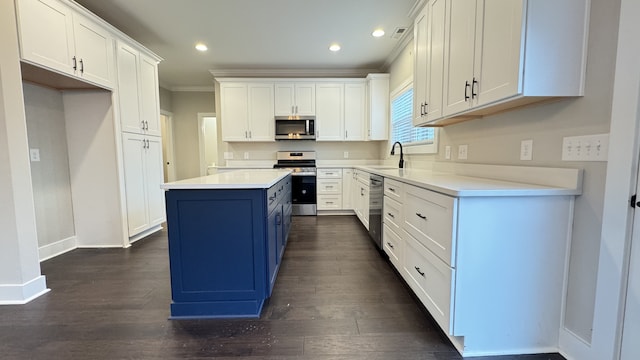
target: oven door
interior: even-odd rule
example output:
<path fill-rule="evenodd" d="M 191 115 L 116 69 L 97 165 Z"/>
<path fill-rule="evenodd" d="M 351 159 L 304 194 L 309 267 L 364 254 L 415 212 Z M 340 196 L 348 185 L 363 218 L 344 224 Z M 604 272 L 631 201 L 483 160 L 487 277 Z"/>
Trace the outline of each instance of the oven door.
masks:
<path fill-rule="evenodd" d="M 295 175 L 295 172 L 292 176 L 292 215 L 316 215 L 317 202 L 316 193 L 316 175 Z"/>

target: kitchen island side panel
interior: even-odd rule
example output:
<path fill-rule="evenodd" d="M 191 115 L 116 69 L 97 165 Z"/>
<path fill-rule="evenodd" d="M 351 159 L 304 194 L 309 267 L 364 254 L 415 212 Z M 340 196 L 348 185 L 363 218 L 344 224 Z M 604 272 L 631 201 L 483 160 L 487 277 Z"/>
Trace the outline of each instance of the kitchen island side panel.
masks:
<path fill-rule="evenodd" d="M 235 190 L 215 190 L 189 189 L 187 190 L 171 190 L 166 192 L 172 296 L 171 314 L 173 318 L 190 317 L 244 317 L 259 316 L 266 294 L 266 231 L 265 226 L 266 208 L 265 189 Z"/>

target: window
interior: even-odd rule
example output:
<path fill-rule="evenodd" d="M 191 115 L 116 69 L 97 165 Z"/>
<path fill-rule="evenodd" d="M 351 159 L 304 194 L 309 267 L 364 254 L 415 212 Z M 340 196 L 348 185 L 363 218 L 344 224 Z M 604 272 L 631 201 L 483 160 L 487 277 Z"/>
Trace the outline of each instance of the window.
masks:
<path fill-rule="evenodd" d="M 409 81 L 403 85 L 392 93 L 391 100 L 391 120 L 392 130 L 391 143 L 398 141 L 402 143 L 406 153 L 420 154 L 437 153 L 436 128 L 414 127 L 412 122 L 413 114 L 413 90 L 412 83 Z"/>

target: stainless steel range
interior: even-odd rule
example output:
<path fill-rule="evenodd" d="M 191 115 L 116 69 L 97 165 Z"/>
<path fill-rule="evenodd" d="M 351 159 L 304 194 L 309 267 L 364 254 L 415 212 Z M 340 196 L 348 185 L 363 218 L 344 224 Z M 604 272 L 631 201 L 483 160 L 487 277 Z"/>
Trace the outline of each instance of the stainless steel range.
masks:
<path fill-rule="evenodd" d="M 317 211 L 316 184 L 316 155 L 315 151 L 279 151 L 277 154 L 277 162 L 274 166 L 274 168 L 288 169 L 292 170 L 292 215 L 308 215 L 315 216 Z"/>

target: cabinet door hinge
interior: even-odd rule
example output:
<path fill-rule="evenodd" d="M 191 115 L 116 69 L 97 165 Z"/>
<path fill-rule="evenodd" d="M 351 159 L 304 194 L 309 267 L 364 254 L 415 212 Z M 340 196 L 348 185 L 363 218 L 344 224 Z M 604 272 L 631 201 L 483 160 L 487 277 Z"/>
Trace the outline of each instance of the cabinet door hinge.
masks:
<path fill-rule="evenodd" d="M 635 194 L 631 196 L 630 202 L 630 206 L 633 208 L 635 208 L 637 204 L 636 201 L 636 194 Z"/>

